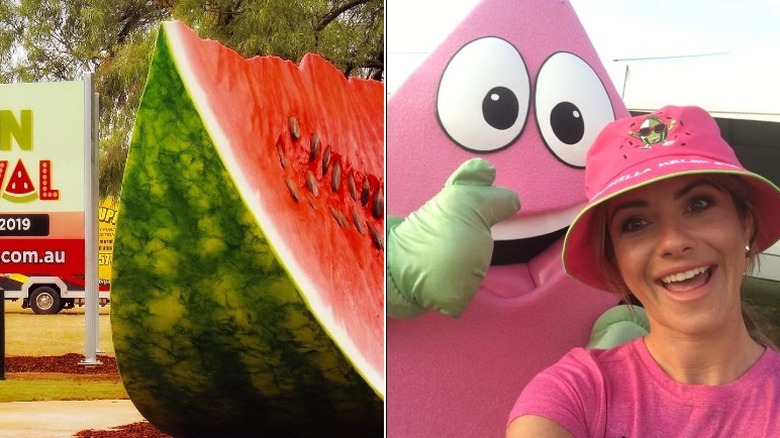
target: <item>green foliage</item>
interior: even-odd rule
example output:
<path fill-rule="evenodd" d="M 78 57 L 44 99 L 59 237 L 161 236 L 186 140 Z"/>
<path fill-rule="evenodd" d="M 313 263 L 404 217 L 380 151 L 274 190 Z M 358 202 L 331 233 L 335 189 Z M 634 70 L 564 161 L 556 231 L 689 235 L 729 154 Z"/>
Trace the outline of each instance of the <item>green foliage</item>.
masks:
<path fill-rule="evenodd" d="M 306 52 L 318 53 L 340 68 L 345 74 L 382 79 L 384 65 L 384 0 L 28 0 L 0 0 L 0 60 L 0 83 L 82 79 L 85 73 L 94 72 L 95 89 L 100 95 L 100 177 L 101 195 L 115 195 L 119 193 L 130 134 L 146 75 L 159 20 L 179 18 L 198 31 L 201 37 L 215 39 L 236 50 L 244 56 L 275 55 L 298 62 Z"/>

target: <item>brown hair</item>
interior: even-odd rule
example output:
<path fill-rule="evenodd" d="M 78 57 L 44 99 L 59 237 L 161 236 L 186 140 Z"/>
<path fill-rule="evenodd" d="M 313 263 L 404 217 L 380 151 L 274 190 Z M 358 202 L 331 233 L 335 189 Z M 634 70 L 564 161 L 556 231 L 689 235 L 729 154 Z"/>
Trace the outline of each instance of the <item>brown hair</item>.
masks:
<path fill-rule="evenodd" d="M 636 302 L 631 292 L 621 276 L 608 230 L 607 215 L 607 203 L 602 203 L 593 210 L 595 227 L 594 234 L 596 245 L 594 257 L 596 261 L 597 273 L 607 286 L 607 291 L 620 296 L 623 302 L 629 303 Z M 752 222 L 752 229 L 746 253 L 748 260 L 746 274 L 751 273 L 758 264 L 758 254 L 755 243 L 760 225 L 760 218 L 753 199 L 753 193 L 743 179 L 735 175 L 725 174 L 712 174 L 710 178 L 712 183 L 730 195 L 739 216 L 743 224 L 747 221 Z M 750 336 L 761 345 L 778 350 L 777 346 L 761 331 L 757 322 L 760 318 L 745 302 L 743 297 L 742 304 L 742 316 Z"/>

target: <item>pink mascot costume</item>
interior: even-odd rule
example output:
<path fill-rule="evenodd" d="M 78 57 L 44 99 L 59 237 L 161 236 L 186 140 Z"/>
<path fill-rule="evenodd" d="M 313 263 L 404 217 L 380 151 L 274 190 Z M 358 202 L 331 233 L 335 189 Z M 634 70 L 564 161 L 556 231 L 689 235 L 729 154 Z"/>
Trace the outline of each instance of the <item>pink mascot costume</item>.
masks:
<path fill-rule="evenodd" d="M 606 123 L 628 114 L 609 79 L 571 5 L 565 0 L 483 0 L 389 99 L 387 114 L 387 211 L 394 219 L 388 220 L 387 425 L 388 437 L 504 437 L 507 416 L 522 388 L 535 374 L 556 361 L 571 348 L 587 344 L 595 319 L 617 303 L 616 297 L 588 287 L 564 275 L 561 260 L 562 235 L 584 203 L 584 158 L 591 141 Z"/>

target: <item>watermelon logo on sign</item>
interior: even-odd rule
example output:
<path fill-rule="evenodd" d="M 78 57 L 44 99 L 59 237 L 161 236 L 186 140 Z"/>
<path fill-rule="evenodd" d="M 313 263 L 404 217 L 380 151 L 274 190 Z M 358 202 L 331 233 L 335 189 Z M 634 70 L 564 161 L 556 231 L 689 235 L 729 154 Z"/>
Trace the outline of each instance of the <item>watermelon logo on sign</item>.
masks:
<path fill-rule="evenodd" d="M 20 158 L 16 163 L 6 182 L 6 176 L 9 160 L 0 160 L 0 195 L 3 199 L 16 203 L 27 203 L 37 200 L 50 201 L 59 199 L 59 190 L 52 189 L 52 160 L 38 160 L 38 183 L 39 193 L 28 172 L 22 160 Z M 20 110 L 20 122 L 11 110 L 0 110 L 0 152 L 11 150 L 12 138 L 22 151 L 32 151 L 32 137 L 33 115 L 31 110 Z"/>

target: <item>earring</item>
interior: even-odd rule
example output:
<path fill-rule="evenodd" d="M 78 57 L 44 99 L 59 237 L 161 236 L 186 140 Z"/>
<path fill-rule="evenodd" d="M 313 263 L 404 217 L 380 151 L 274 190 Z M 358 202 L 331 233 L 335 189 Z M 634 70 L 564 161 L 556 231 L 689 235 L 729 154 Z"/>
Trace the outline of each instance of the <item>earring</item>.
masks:
<path fill-rule="evenodd" d="M 750 253 L 750 247 L 749 245 L 745 245 L 745 256 L 748 257 Z"/>

